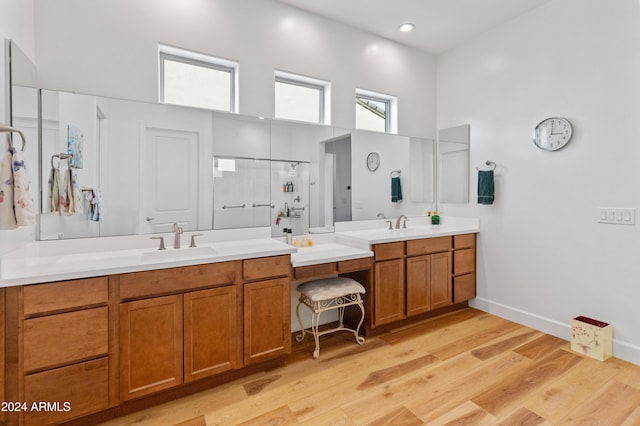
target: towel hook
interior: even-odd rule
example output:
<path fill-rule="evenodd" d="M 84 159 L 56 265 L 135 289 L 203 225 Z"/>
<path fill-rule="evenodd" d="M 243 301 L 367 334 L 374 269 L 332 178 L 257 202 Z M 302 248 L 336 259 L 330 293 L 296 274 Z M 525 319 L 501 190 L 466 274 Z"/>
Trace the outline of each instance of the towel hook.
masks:
<path fill-rule="evenodd" d="M 10 133 L 14 132 L 19 134 L 21 138 L 22 142 L 22 151 L 24 151 L 26 146 L 26 140 L 24 134 L 19 130 L 15 128 L 2 124 L 0 124 L 0 133 Z M 8 135 L 7 141 L 9 148 L 9 149 L 13 149 L 12 138 Z"/>
<path fill-rule="evenodd" d="M 490 171 L 495 171 L 497 164 L 495 162 L 488 160 L 486 160 L 485 163 L 485 165 L 491 167 Z M 479 170 L 477 166 L 476 168 L 478 170 Z"/>
<path fill-rule="evenodd" d="M 390 172 L 390 176 L 393 178 L 394 177 L 399 177 L 401 174 L 401 170 L 399 169 L 400 170 L 395 170 Z M 396 176 L 394 176 L 394 173 L 398 175 Z"/>

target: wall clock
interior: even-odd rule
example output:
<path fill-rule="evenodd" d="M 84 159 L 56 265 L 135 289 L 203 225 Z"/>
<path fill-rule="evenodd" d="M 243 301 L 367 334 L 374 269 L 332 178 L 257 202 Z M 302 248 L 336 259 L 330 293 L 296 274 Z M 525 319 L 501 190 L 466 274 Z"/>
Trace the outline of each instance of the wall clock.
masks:
<path fill-rule="evenodd" d="M 535 127 L 533 138 L 535 145 L 541 149 L 549 151 L 554 151 L 562 148 L 568 144 L 572 137 L 573 131 L 572 124 L 566 118 L 558 117 L 552 117 L 544 120 Z"/>
<path fill-rule="evenodd" d="M 374 171 L 377 170 L 380 164 L 380 157 L 378 153 L 376 152 L 370 152 L 367 157 L 367 167 L 370 171 Z"/>

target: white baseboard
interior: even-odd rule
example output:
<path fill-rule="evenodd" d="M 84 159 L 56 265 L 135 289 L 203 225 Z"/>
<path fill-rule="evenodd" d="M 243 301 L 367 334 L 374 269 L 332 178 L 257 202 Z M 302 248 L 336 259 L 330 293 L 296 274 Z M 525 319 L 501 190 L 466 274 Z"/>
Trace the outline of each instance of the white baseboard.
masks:
<path fill-rule="evenodd" d="M 513 307 L 489 300 L 478 296 L 477 298 L 469 301 L 469 306 L 481 310 L 546 333 L 568 341 L 570 340 L 570 322 L 564 323 Z M 623 341 L 617 340 L 614 336 L 613 343 L 613 356 L 620 359 L 639 365 L 640 365 L 640 347 L 634 345 Z"/>

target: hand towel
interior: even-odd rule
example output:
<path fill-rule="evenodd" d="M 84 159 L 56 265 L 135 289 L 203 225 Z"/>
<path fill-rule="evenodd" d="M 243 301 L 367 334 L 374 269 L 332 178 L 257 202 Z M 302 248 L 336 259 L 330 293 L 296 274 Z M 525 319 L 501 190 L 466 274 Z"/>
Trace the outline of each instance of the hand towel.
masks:
<path fill-rule="evenodd" d="M 478 204 L 491 205 L 494 201 L 494 172 L 491 170 L 480 170 L 478 173 Z"/>
<path fill-rule="evenodd" d="M 59 208 L 61 213 L 69 214 L 70 215 L 75 213 L 75 209 L 73 203 L 72 172 L 71 168 L 70 168 L 64 172 L 63 179 L 63 183 L 60 190 L 60 195 Z"/>
<path fill-rule="evenodd" d="M 393 202 L 397 202 L 402 201 L 402 191 L 400 177 L 392 177 L 391 180 L 391 201 Z"/>
<path fill-rule="evenodd" d="M 28 226 L 35 224 L 35 212 L 33 198 L 30 189 L 30 177 L 27 168 L 24 152 L 14 148 L 12 157 L 14 188 L 14 208 L 16 221 L 19 226 Z"/>
<path fill-rule="evenodd" d="M 54 167 L 51 170 L 49 179 L 48 184 L 48 195 L 47 212 L 60 212 L 60 172 L 58 168 Z"/>
<path fill-rule="evenodd" d="M 12 159 L 12 154 L 7 150 L 0 157 L 0 230 L 16 229 L 17 225 L 14 209 L 14 193 L 13 182 Z"/>
<path fill-rule="evenodd" d="M 74 213 L 79 214 L 83 213 L 83 206 L 82 191 L 78 183 L 78 177 L 77 173 L 71 173 L 72 194 L 74 209 Z"/>

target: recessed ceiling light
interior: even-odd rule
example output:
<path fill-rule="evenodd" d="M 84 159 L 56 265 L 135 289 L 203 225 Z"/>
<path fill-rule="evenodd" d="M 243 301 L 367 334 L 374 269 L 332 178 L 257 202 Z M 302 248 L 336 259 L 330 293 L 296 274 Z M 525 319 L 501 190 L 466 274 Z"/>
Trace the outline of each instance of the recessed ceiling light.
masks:
<path fill-rule="evenodd" d="M 415 26 L 411 23 L 405 23 L 400 26 L 399 29 L 402 32 L 409 32 L 413 30 Z"/>

